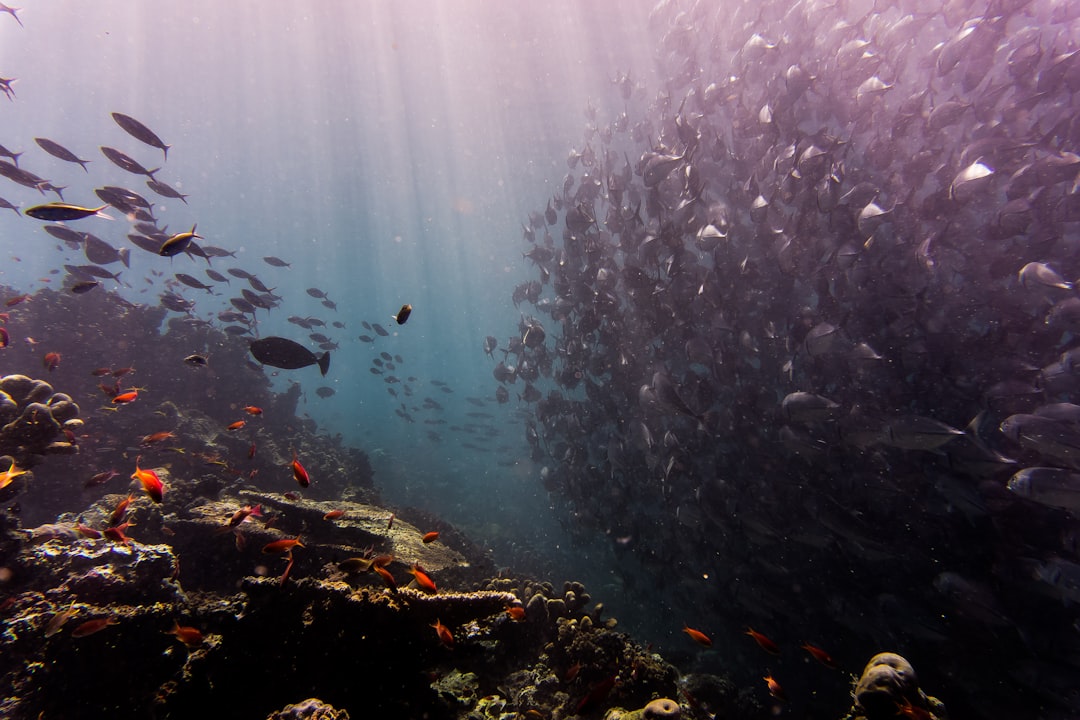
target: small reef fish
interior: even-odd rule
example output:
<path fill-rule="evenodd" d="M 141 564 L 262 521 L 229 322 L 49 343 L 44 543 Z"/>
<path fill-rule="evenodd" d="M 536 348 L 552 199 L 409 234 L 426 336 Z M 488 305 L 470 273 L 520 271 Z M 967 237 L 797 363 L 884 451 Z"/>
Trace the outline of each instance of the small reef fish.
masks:
<path fill-rule="evenodd" d="M 123 544 L 126 546 L 130 545 L 131 539 L 127 536 L 125 532 L 132 524 L 131 522 L 124 522 L 123 524 L 112 527 L 106 528 L 103 532 L 104 537 L 109 540 Z"/>
<path fill-rule="evenodd" d="M 138 397 L 138 391 L 129 391 L 129 392 L 118 394 L 112 398 L 112 403 L 117 404 L 127 404 L 135 401 Z"/>
<path fill-rule="evenodd" d="M 436 631 L 439 641 L 449 648 L 453 648 L 454 642 L 453 636 L 450 630 L 437 619 L 431 626 Z"/>
<path fill-rule="evenodd" d="M 295 538 L 287 538 L 270 542 L 261 549 L 264 554 L 277 554 L 287 552 L 291 553 L 293 547 L 304 547 L 299 536 Z"/>
<path fill-rule="evenodd" d="M 758 645 L 767 652 L 776 655 L 781 654 L 778 645 L 766 636 L 748 627 L 745 634 L 753 638 Z"/>
<path fill-rule="evenodd" d="M 27 471 L 17 467 L 15 462 L 13 459 L 8 469 L 0 473 L 0 490 L 11 484 L 15 479 L 22 475 L 26 474 Z"/>
<path fill-rule="evenodd" d="M 712 641 L 704 632 L 690 627 L 684 624 L 683 632 L 687 634 L 690 638 L 703 647 L 712 647 Z"/>
<path fill-rule="evenodd" d="M 426 544 L 430 543 L 438 539 L 440 535 L 440 533 L 436 531 L 432 531 L 424 534 L 422 538 L 422 542 Z"/>
<path fill-rule="evenodd" d="M 397 313 L 394 318 L 398 325 L 402 325 L 406 323 L 410 316 L 413 308 L 410 304 L 404 304 Z"/>
<path fill-rule="evenodd" d="M 109 518 L 108 523 L 111 527 L 117 525 L 124 517 L 128 508 L 133 500 L 133 497 L 130 493 L 126 498 L 117 504 Z"/>
<path fill-rule="evenodd" d="M 108 219 L 113 219 L 102 211 L 109 205 L 103 205 L 96 208 L 89 208 L 61 202 L 51 202 L 29 208 L 24 211 L 25 215 L 41 220 L 52 222 L 72 221 L 92 216 L 102 217 Z"/>
<path fill-rule="evenodd" d="M 824 650 L 808 643 L 804 643 L 801 647 L 819 662 L 823 665 L 831 669 L 837 669 L 837 665 L 833 658 Z"/>
<path fill-rule="evenodd" d="M 323 519 L 328 521 L 338 519 L 342 517 L 346 514 L 346 511 L 338 509 L 339 510 L 332 510 L 324 514 Z"/>
<path fill-rule="evenodd" d="M 414 563 L 411 569 L 408 570 L 408 573 L 413 576 L 418 586 L 426 592 L 433 593 L 437 593 L 437 587 L 435 583 L 431 578 L 419 565 Z"/>
<path fill-rule="evenodd" d="M 395 590 L 397 586 L 397 583 L 394 577 L 386 568 L 381 565 L 373 563 L 371 566 L 382 579 L 389 589 Z"/>
<path fill-rule="evenodd" d="M 295 449 L 293 452 L 293 458 L 290 465 L 295 481 L 303 488 L 307 488 L 310 484 L 310 478 L 308 473 L 301 463 L 299 461 Z"/>
<path fill-rule="evenodd" d="M 164 486 L 156 472 L 152 470 L 143 470 L 138 466 L 142 456 L 138 456 L 136 462 L 136 468 L 130 478 L 139 480 L 146 494 L 156 503 L 160 504 L 163 500 Z"/>
<path fill-rule="evenodd" d="M 246 421 L 240 420 L 232 423 L 227 426 L 226 430 L 231 431 L 242 429 L 246 425 Z"/>
<path fill-rule="evenodd" d="M 525 619 L 526 613 L 525 608 L 520 606 L 511 606 L 506 608 L 507 614 L 515 621 L 521 621 Z"/>
<path fill-rule="evenodd" d="M 781 702 L 786 702 L 787 698 L 785 693 L 779 683 L 770 674 L 763 677 L 770 693 L 774 698 Z"/>
<path fill-rule="evenodd" d="M 200 646 L 204 640 L 203 634 L 196 628 L 189 626 L 183 626 L 179 625 L 178 621 L 174 620 L 174 627 L 170 630 L 166 631 L 166 633 L 174 636 L 187 647 L 191 648 Z"/>
<path fill-rule="evenodd" d="M 244 412 L 250 415 L 255 416 L 262 415 L 263 411 L 261 408 L 254 406 L 246 406 L 242 408 Z"/>
<path fill-rule="evenodd" d="M 104 618 L 99 618 L 88 620 L 75 627 L 72 631 L 71 636 L 75 638 L 82 638 L 96 633 L 102 630 L 109 626 L 117 625 L 118 621 L 113 617 L 109 616 Z"/>

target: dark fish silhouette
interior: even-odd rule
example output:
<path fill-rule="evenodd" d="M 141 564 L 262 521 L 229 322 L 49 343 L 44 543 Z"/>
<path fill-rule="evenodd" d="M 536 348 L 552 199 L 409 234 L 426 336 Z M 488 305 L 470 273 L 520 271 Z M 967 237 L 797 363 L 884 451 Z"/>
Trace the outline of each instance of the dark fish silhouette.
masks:
<path fill-rule="evenodd" d="M 117 124 L 130 135 L 143 143 L 162 150 L 164 155 L 164 158 L 167 162 L 167 153 L 171 146 L 164 143 L 158 136 L 142 123 L 132 117 L 116 112 L 112 112 L 112 117 Z"/>
<path fill-rule="evenodd" d="M 146 183 L 151 190 L 164 197 L 181 200 L 186 204 L 186 199 L 187 195 L 181 193 L 165 183 L 151 179 Z"/>
<path fill-rule="evenodd" d="M 298 369 L 317 364 L 323 376 L 329 371 L 330 355 L 329 351 L 317 356 L 305 347 L 289 339 L 271 336 L 250 342 L 249 348 L 255 359 L 264 364 L 283 369 Z"/>
<path fill-rule="evenodd" d="M 153 179 L 154 174 L 161 168 L 156 168 L 149 170 L 123 152 L 107 146 L 101 146 L 100 149 L 105 156 L 114 164 L 124 170 L 133 174 L 145 175 Z"/>
<path fill-rule="evenodd" d="M 55 157 L 68 162 L 80 164 L 84 171 L 88 172 L 86 165 L 91 161 L 78 158 L 75 154 L 61 145 L 47 138 L 35 138 L 35 142 L 44 150 L 51 155 Z"/>

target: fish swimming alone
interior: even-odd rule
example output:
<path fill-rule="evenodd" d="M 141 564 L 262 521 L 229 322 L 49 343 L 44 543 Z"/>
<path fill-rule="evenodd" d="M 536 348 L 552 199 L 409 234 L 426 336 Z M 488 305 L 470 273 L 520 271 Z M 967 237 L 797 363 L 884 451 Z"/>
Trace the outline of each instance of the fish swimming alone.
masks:
<path fill-rule="evenodd" d="M 318 356 L 313 352 L 301 345 L 289 339 L 271 336 L 252 341 L 249 346 L 251 353 L 260 363 L 283 369 L 297 369 L 306 367 L 317 363 L 324 377 L 329 369 L 330 357 L 329 350 Z"/>

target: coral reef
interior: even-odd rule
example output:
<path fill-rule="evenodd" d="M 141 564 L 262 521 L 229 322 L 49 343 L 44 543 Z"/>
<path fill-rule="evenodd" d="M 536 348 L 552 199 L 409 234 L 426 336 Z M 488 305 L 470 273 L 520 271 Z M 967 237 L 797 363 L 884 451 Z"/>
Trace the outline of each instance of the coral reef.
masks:
<path fill-rule="evenodd" d="M 78 451 L 74 442 L 68 439 L 58 439 L 65 430 L 72 434 L 82 427 L 83 422 L 78 418 L 79 408 L 69 395 L 55 392 L 49 383 L 22 375 L 15 374 L 0 378 L 0 456 L 11 456 L 19 467 L 29 467 L 40 461 L 41 456 L 51 454 L 72 454 Z"/>
<path fill-rule="evenodd" d="M 856 683 L 853 691 L 854 705 L 845 720 L 884 720 L 894 718 L 899 715 L 934 720 L 947 718 L 943 704 L 935 698 L 929 697 L 920 689 L 913 666 L 903 657 L 894 653 L 884 652 L 871 658 Z"/>
<path fill-rule="evenodd" d="M 659 698 L 648 703 L 645 707 L 638 710 L 628 711 L 618 708 L 611 708 L 604 717 L 606 720 L 679 720 L 682 715 L 681 707 L 673 700 L 666 698 Z"/>
<path fill-rule="evenodd" d="M 338 710 L 315 698 L 310 698 L 302 702 L 288 706 L 267 716 L 267 720 L 349 720 L 350 716 L 346 710 Z"/>

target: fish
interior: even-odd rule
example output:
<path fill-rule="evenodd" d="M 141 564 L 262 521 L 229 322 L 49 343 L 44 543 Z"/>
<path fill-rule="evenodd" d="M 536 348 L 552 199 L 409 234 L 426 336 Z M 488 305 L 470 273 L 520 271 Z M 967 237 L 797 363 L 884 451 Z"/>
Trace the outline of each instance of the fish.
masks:
<path fill-rule="evenodd" d="M 279 337 L 271 336 L 249 342 L 249 348 L 251 353 L 260 363 L 283 369 L 298 369 L 317 364 L 323 376 L 328 373 L 331 354 L 327 351 L 318 356 L 303 346 L 294 341 Z"/>
<path fill-rule="evenodd" d="M 408 571 L 413 577 L 419 587 L 426 592 L 433 593 L 437 593 L 437 588 L 435 583 L 430 577 L 419 565 L 414 563 L 412 567 Z"/>
<path fill-rule="evenodd" d="M 187 286 L 193 288 L 207 291 L 209 294 L 214 295 L 212 287 L 207 285 L 196 278 L 190 275 L 183 273 L 175 273 L 174 276 L 178 281 Z"/>
<path fill-rule="evenodd" d="M 450 630 L 438 619 L 429 627 L 435 628 L 436 633 L 439 641 L 445 646 L 452 649 L 454 645 L 454 639 Z"/>
<path fill-rule="evenodd" d="M 88 173 L 88 168 L 85 166 L 91 161 L 80 159 L 73 153 L 61 145 L 47 138 L 34 138 L 35 142 L 46 152 L 59 159 L 78 164 Z"/>
<path fill-rule="evenodd" d="M 292 538 L 286 538 L 270 542 L 261 549 L 264 554 L 278 554 L 287 552 L 291 553 L 292 549 L 296 547 L 304 547 L 299 536 Z"/>
<path fill-rule="evenodd" d="M 168 439 L 175 439 L 176 435 L 170 431 L 161 431 L 149 434 L 142 437 L 140 444 L 145 446 L 162 442 Z"/>
<path fill-rule="evenodd" d="M 310 478 L 308 473 L 301 463 L 299 462 L 296 451 L 294 449 L 292 459 L 290 466 L 294 478 L 301 488 L 307 488 L 310 484 Z"/>
<path fill-rule="evenodd" d="M 132 174 L 147 175 L 150 179 L 154 179 L 154 173 L 158 172 L 161 168 L 147 169 L 139 163 L 124 153 L 108 146 L 101 146 L 100 150 L 110 161 L 118 167 Z"/>
<path fill-rule="evenodd" d="M 410 316 L 413 308 L 410 304 L 405 304 L 400 309 L 394 318 L 398 325 L 404 325 Z"/>
<path fill-rule="evenodd" d="M 290 263 L 288 263 L 275 256 L 267 256 L 263 258 L 264 262 L 272 266 L 277 267 L 291 267 Z"/>
<path fill-rule="evenodd" d="M 181 626 L 177 620 L 174 620 L 174 627 L 165 633 L 172 635 L 179 641 L 190 648 L 198 647 L 204 643 L 204 637 L 201 631 L 194 627 L 190 626 Z"/>
<path fill-rule="evenodd" d="M 712 640 L 703 632 L 699 630 L 691 628 L 685 624 L 682 632 L 686 633 L 695 642 L 704 647 L 712 647 Z"/>
<path fill-rule="evenodd" d="M 753 638 L 754 640 L 762 649 L 771 654 L 778 655 L 781 653 L 778 645 L 766 636 L 756 631 L 751 628 L 747 628 L 745 634 Z"/>
<path fill-rule="evenodd" d="M 262 408 L 254 406 L 245 406 L 241 409 L 249 415 L 254 416 L 258 416 L 263 414 Z"/>
<path fill-rule="evenodd" d="M 73 283 L 69 288 L 70 291 L 75 294 L 84 294 L 100 286 L 102 282 L 95 280 L 83 280 Z"/>
<path fill-rule="evenodd" d="M 440 533 L 436 531 L 432 531 L 430 532 L 424 533 L 421 539 L 423 543 L 427 544 L 433 542 L 439 538 Z"/>
<path fill-rule="evenodd" d="M 207 356 L 195 353 L 187 356 L 182 360 L 186 364 L 195 367 L 206 367 L 208 364 L 208 358 Z"/>
<path fill-rule="evenodd" d="M 138 391 L 133 390 L 127 392 L 118 394 L 112 397 L 111 402 L 114 404 L 128 404 L 134 401 L 138 398 Z"/>
<path fill-rule="evenodd" d="M 71 221 L 93 216 L 101 217 L 107 219 L 114 219 L 102 211 L 109 205 L 103 205 L 96 208 L 91 208 L 60 202 L 51 202 L 45 204 L 34 206 L 25 210 L 24 214 L 36 219 L 55 222 Z"/>
<path fill-rule="evenodd" d="M 163 484 L 160 478 L 154 470 L 144 470 L 139 467 L 141 456 L 136 458 L 136 466 L 131 478 L 139 481 L 142 485 L 144 491 L 150 498 L 153 502 L 160 504 L 163 500 L 163 496 L 165 489 Z"/>
<path fill-rule="evenodd" d="M 54 371 L 60 364 L 62 357 L 60 353 L 56 352 L 47 352 L 43 358 L 43 366 L 50 372 Z"/>
<path fill-rule="evenodd" d="M 316 394 L 321 398 L 327 398 L 333 396 L 336 392 L 333 388 L 325 386 L 321 386 L 316 389 Z"/>
<path fill-rule="evenodd" d="M 338 519 L 342 517 L 347 513 L 343 510 L 331 510 L 324 514 L 323 517 L 324 520 L 334 520 Z"/>
<path fill-rule="evenodd" d="M 126 535 L 126 530 L 133 524 L 130 522 L 125 522 L 121 524 L 109 527 L 103 530 L 102 533 L 105 538 L 124 545 L 129 546 L 131 542 L 131 538 Z"/>
<path fill-rule="evenodd" d="M 351 574 L 355 573 L 366 572 L 372 567 L 373 563 L 372 559 L 359 557 L 349 558 L 337 564 L 337 568 L 342 571 Z"/>
<path fill-rule="evenodd" d="M 58 634 L 65 624 L 75 614 L 75 600 L 72 600 L 71 604 L 65 609 L 55 613 L 46 625 L 44 632 L 44 637 L 48 638 Z"/>
<path fill-rule="evenodd" d="M 107 482 L 113 478 L 119 476 L 119 473 L 113 469 L 99 472 L 92 476 L 84 483 L 84 487 L 87 488 L 99 486 Z"/>
<path fill-rule="evenodd" d="M 371 567 L 381 578 L 386 586 L 391 590 L 396 590 L 397 584 L 394 577 L 384 566 L 373 563 Z"/>
<path fill-rule="evenodd" d="M 86 637 L 106 629 L 107 627 L 119 624 L 119 621 L 114 616 L 108 616 L 103 618 L 90 619 L 80 624 L 73 629 L 71 633 L 71 637 L 76 638 Z"/>
<path fill-rule="evenodd" d="M 261 503 L 254 506 L 246 505 L 238 510 L 232 515 L 227 523 L 227 528 L 235 528 L 245 521 L 250 516 L 255 516 L 257 517 L 262 515 L 261 508 Z"/>
<path fill-rule="evenodd" d="M 771 675 L 767 675 L 762 678 L 766 683 L 769 693 L 776 699 L 781 702 L 787 702 L 787 698 L 785 693 L 779 683 Z"/>
<path fill-rule="evenodd" d="M 1041 505 L 1068 510 L 1075 513 L 1080 513 L 1080 471 L 1053 467 L 1030 467 L 1016 472 L 1007 482 L 1007 489 L 1018 496 Z"/>
<path fill-rule="evenodd" d="M 159 247 L 157 254 L 164 257 L 173 257 L 181 253 L 188 251 L 194 239 L 202 239 L 202 237 L 196 233 L 197 224 L 193 224 L 191 230 L 185 232 L 177 233 L 167 238 Z"/>
<path fill-rule="evenodd" d="M 147 186 L 153 191 L 161 196 L 173 199 L 179 199 L 187 205 L 186 199 L 189 195 L 183 194 L 163 182 L 151 179 L 146 182 Z"/>
<path fill-rule="evenodd" d="M 132 117 L 118 112 L 114 112 L 110 114 L 114 120 L 123 130 L 136 139 L 145 144 L 163 151 L 164 160 L 167 161 L 167 154 L 171 146 L 166 144 L 153 132 L 145 125 Z"/>
<path fill-rule="evenodd" d="M 130 493 L 126 498 L 120 501 L 115 507 L 108 520 L 108 526 L 116 526 L 122 521 L 133 499 L 133 497 Z"/>
<path fill-rule="evenodd" d="M 233 431 L 241 429 L 247 424 L 245 420 L 239 420 L 229 424 L 225 429 L 229 431 Z"/>
<path fill-rule="evenodd" d="M 805 642 L 801 648 L 810 654 L 816 660 L 827 668 L 833 669 L 837 669 L 837 664 L 827 652 L 818 647 Z"/>
<path fill-rule="evenodd" d="M 12 459 L 8 468 L 4 471 L 0 473 L 0 490 L 8 486 L 17 478 L 27 473 L 29 471 L 17 467 L 14 459 Z"/>
<path fill-rule="evenodd" d="M 526 617 L 526 612 L 525 608 L 517 605 L 506 607 L 506 614 L 514 621 L 523 621 Z"/>

